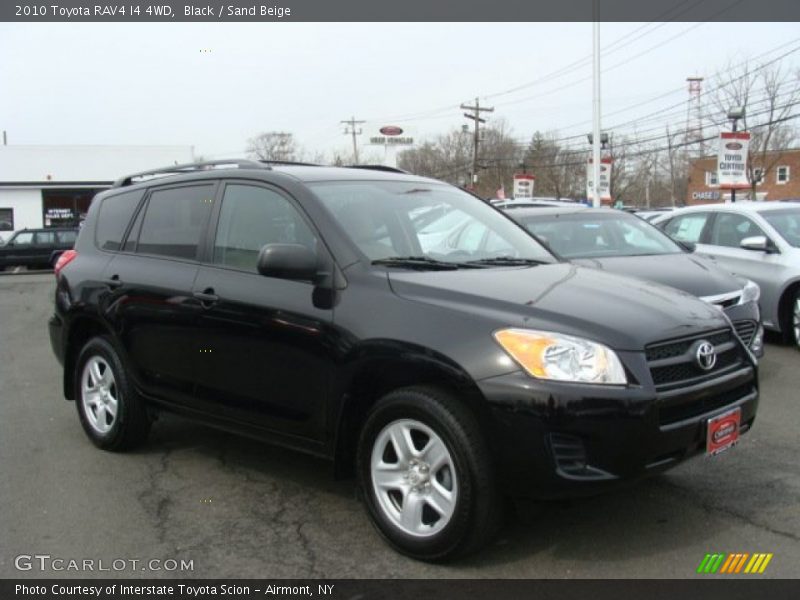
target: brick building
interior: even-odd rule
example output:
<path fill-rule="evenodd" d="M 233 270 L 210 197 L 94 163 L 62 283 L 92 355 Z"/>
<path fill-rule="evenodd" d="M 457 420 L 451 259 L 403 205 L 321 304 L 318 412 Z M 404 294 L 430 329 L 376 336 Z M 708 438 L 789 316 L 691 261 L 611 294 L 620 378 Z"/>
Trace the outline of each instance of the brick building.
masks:
<path fill-rule="evenodd" d="M 768 201 L 788 199 L 800 199 L 800 148 L 768 154 L 766 162 L 770 171 L 763 174 L 756 188 L 756 200 L 764 200 Z M 686 205 L 722 202 L 730 199 L 730 191 L 718 188 L 716 176 L 717 156 L 701 157 L 691 162 L 687 190 Z M 737 191 L 737 200 L 750 199 L 751 189 Z M 755 157 L 753 163 L 757 174 L 763 167 Z"/>

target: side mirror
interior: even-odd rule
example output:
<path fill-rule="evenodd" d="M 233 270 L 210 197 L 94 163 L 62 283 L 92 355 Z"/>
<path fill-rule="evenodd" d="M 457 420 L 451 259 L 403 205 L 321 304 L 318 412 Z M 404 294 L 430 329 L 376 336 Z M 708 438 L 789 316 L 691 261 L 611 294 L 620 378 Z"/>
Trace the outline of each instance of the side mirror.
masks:
<path fill-rule="evenodd" d="M 769 244 L 766 236 L 753 236 L 742 239 L 740 243 L 740 247 L 748 250 L 763 251 L 765 252 L 769 250 Z"/>
<path fill-rule="evenodd" d="M 277 243 L 264 245 L 259 253 L 257 264 L 258 273 L 265 276 L 294 280 L 314 280 L 318 273 L 318 263 L 317 256 L 305 246 L 298 244 L 289 244 Z"/>
<path fill-rule="evenodd" d="M 678 241 L 677 243 L 682 247 L 688 252 L 693 254 L 696 250 L 696 243 L 687 241 Z"/>

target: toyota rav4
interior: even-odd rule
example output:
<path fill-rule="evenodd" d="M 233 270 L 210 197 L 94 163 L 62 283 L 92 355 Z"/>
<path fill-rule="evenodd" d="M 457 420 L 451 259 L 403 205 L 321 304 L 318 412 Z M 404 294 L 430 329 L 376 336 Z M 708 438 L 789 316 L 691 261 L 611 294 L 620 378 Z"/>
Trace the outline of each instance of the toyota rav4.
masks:
<path fill-rule="evenodd" d="M 596 493 L 621 482 L 664 470 L 697 454 L 714 454 L 731 447 L 754 422 L 758 398 L 756 361 L 720 309 L 676 289 L 562 262 L 503 213 L 456 187 L 389 169 L 341 168 L 234 161 L 180 166 L 125 177 L 94 199 L 74 250 L 64 252 L 56 267 L 55 313 L 49 324 L 53 350 L 64 367 L 63 394 L 75 404 L 88 439 L 104 450 L 125 450 L 143 442 L 158 411 L 167 411 L 332 460 L 339 474 L 355 473 L 370 517 L 381 535 L 400 552 L 425 560 L 441 560 L 483 546 L 498 526 L 504 496 L 544 498 Z M 458 236 L 442 235 L 459 226 Z"/>

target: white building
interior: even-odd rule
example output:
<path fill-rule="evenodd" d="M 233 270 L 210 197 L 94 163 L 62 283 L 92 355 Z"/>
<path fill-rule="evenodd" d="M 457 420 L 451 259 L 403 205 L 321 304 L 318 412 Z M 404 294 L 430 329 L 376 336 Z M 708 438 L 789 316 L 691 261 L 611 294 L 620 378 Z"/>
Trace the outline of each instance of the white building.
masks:
<path fill-rule="evenodd" d="M 188 163 L 194 160 L 192 146 L 68 146 L 0 145 L 0 236 L 9 237 L 8 232 L 21 229 L 75 225 L 83 218 L 95 193 L 110 187 L 114 180 L 126 174 L 177 164 Z"/>

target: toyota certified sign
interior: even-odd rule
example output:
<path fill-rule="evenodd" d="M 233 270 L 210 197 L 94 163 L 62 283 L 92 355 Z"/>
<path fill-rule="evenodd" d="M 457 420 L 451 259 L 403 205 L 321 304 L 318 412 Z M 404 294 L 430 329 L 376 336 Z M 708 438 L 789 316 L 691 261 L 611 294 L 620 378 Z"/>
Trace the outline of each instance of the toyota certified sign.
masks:
<path fill-rule="evenodd" d="M 389 136 L 398 136 L 403 133 L 403 129 L 399 127 L 395 126 L 384 126 L 379 129 L 379 131 L 382 135 Z"/>
<path fill-rule="evenodd" d="M 747 163 L 750 132 L 722 132 L 720 135 L 717 168 L 718 174 L 718 181 L 720 189 L 745 189 L 750 187 L 747 176 Z"/>

